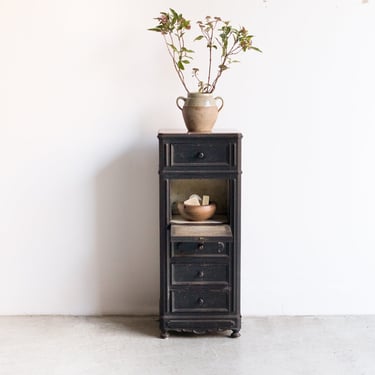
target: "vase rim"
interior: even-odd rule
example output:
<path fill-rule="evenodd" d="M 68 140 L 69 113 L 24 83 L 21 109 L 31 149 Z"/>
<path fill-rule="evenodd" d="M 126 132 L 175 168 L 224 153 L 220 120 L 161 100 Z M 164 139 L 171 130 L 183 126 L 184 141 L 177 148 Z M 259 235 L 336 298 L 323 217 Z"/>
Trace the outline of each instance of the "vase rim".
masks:
<path fill-rule="evenodd" d="M 213 94 L 214 93 L 209 93 L 193 92 L 189 92 L 188 95 L 194 95 L 199 96 L 197 95 L 208 96 L 212 96 Z"/>

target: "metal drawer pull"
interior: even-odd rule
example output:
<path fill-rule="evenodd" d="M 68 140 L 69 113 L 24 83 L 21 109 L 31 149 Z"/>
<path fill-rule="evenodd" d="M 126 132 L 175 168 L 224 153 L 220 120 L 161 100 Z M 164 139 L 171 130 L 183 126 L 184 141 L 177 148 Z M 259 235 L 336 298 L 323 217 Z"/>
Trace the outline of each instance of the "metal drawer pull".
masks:
<path fill-rule="evenodd" d="M 201 242 L 198 246 L 198 250 L 203 250 L 204 248 L 204 244 L 202 243 Z"/>
<path fill-rule="evenodd" d="M 197 272 L 197 276 L 200 278 L 203 278 L 204 276 L 204 272 L 201 270 Z"/>
<path fill-rule="evenodd" d="M 197 302 L 198 302 L 199 305 L 203 305 L 205 301 L 204 300 L 203 298 L 198 298 Z"/>
<path fill-rule="evenodd" d="M 198 158 L 200 159 L 204 159 L 205 157 L 205 156 L 204 152 L 199 152 L 197 155 Z"/>

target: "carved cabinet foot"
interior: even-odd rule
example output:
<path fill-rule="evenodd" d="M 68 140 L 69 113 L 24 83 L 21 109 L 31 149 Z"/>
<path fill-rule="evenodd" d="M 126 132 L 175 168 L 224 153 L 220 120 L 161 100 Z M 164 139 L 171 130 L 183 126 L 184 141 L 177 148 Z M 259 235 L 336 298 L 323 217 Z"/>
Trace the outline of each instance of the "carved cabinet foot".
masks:
<path fill-rule="evenodd" d="M 233 338 L 237 338 L 241 336 L 239 330 L 233 330 L 231 336 L 229 337 Z"/>
<path fill-rule="evenodd" d="M 166 339 L 170 336 L 169 335 L 168 331 L 161 330 L 160 334 L 160 338 L 165 339 Z"/>

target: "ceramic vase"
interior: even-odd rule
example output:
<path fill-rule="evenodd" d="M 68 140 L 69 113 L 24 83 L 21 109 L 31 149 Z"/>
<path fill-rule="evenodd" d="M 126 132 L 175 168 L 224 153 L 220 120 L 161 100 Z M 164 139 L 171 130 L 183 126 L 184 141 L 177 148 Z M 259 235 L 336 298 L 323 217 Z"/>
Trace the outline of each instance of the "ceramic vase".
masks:
<path fill-rule="evenodd" d="M 215 97 L 211 94 L 205 93 L 188 93 L 187 98 L 180 96 L 175 100 L 178 107 L 182 112 L 185 124 L 189 132 L 202 133 L 206 133 L 211 132 L 218 115 L 224 104 L 222 97 Z M 217 105 L 217 101 L 219 101 L 219 108 Z M 179 105 L 183 102 L 183 106 Z"/>

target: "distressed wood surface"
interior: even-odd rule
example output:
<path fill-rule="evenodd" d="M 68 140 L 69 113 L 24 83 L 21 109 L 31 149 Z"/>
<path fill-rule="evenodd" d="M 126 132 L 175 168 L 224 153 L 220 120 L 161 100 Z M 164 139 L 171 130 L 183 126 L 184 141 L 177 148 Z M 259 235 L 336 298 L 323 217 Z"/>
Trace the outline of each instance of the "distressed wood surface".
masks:
<path fill-rule="evenodd" d="M 229 225 L 171 225 L 171 236 L 174 237 L 232 237 L 232 233 L 231 229 Z"/>

